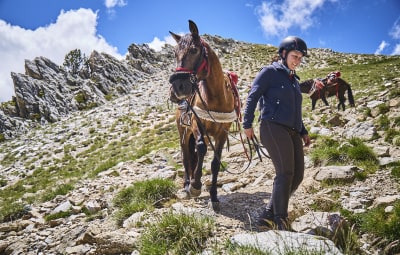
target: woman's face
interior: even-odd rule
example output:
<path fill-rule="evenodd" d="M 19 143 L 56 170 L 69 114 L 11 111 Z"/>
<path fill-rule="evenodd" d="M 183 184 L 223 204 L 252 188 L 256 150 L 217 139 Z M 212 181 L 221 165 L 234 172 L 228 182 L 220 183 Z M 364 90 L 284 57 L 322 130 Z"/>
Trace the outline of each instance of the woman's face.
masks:
<path fill-rule="evenodd" d="M 297 66 L 299 66 L 302 60 L 303 54 L 300 52 L 295 50 L 291 50 L 287 55 L 286 59 L 287 67 L 292 70 L 295 70 Z"/>

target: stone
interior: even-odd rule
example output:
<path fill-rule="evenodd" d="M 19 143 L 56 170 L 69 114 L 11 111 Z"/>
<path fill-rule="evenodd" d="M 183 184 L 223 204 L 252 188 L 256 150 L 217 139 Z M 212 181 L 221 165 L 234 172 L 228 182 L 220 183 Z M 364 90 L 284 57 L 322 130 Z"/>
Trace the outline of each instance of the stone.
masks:
<path fill-rule="evenodd" d="M 235 235 L 231 238 L 231 242 L 238 245 L 255 247 L 268 254 L 283 254 L 291 252 L 295 252 L 300 250 L 307 253 L 308 252 L 323 254 L 341 255 L 342 254 L 338 248 L 336 248 L 333 242 L 327 239 L 320 237 L 303 233 L 299 233 L 284 231 L 276 231 L 270 230 L 270 231 L 258 233 L 244 233 Z"/>
<path fill-rule="evenodd" d="M 335 180 L 339 180 L 349 182 L 353 181 L 355 177 L 355 172 L 358 168 L 354 166 L 327 166 L 323 167 L 320 167 L 320 169 L 316 175 L 314 179 L 318 181 Z"/>

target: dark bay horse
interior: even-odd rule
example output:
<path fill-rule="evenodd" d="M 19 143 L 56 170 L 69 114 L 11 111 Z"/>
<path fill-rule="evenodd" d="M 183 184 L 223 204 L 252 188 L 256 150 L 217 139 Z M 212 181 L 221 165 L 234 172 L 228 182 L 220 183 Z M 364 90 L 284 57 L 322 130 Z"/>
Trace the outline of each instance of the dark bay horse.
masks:
<path fill-rule="evenodd" d="M 170 32 L 177 44 L 175 48 L 176 66 L 175 72 L 170 76 L 171 90 L 175 97 L 181 102 L 176 112 L 176 122 L 180 137 L 180 144 L 185 172 L 184 179 L 184 188 L 189 196 L 196 197 L 201 194 L 202 182 L 201 183 L 203 161 L 209 145 L 213 150 L 213 158 L 211 164 L 212 176 L 210 194 L 211 205 L 215 211 L 219 210 L 219 201 L 217 195 L 217 179 L 221 164 L 221 157 L 223 148 L 228 138 L 228 132 L 232 123 L 238 120 L 240 113 L 240 102 L 235 84 L 228 73 L 223 71 L 218 57 L 212 48 L 200 37 L 197 25 L 189 19 L 189 33 L 183 36 Z"/>
<path fill-rule="evenodd" d="M 338 98 L 339 102 L 336 109 L 340 110 L 340 106 L 342 106 L 342 110 L 345 111 L 345 104 L 346 98 L 344 97 L 346 89 L 348 93 L 348 98 L 350 106 L 354 107 L 355 105 L 354 99 L 351 87 L 348 83 L 341 78 L 334 75 L 331 72 L 326 78 L 322 79 L 310 79 L 300 83 L 300 88 L 302 93 L 308 93 L 312 101 L 312 109 L 314 111 L 317 100 L 320 99 L 324 102 L 327 107 L 329 105 L 326 99 L 326 97 L 336 96 Z"/>

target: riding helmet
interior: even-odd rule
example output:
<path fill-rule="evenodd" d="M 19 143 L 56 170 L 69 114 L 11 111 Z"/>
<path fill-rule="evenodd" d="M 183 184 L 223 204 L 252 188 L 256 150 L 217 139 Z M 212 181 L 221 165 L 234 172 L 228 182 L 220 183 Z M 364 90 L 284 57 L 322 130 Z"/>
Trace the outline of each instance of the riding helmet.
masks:
<path fill-rule="evenodd" d="M 278 52 L 281 57 L 283 58 L 282 54 L 283 50 L 286 50 L 287 53 L 292 50 L 296 50 L 302 53 L 304 55 L 302 56 L 307 56 L 307 46 L 305 42 L 300 38 L 295 36 L 289 36 L 282 40 L 279 46 Z"/>

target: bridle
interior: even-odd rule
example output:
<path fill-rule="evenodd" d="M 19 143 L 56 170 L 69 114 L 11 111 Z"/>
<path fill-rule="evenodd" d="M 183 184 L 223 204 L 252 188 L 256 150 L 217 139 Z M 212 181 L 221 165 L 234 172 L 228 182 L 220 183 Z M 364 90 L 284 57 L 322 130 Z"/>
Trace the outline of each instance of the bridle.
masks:
<path fill-rule="evenodd" d="M 200 58 L 197 60 L 193 70 L 188 69 L 183 67 L 179 67 L 175 68 L 175 72 L 171 76 L 169 80 L 170 83 L 173 83 L 175 80 L 180 79 L 188 79 L 192 85 L 192 86 L 197 85 L 199 81 L 197 77 L 197 74 L 204 70 L 207 72 L 206 79 L 210 74 L 210 64 L 208 60 L 208 53 L 207 49 L 208 45 L 205 41 L 200 38 L 201 47 L 201 51 Z"/>

